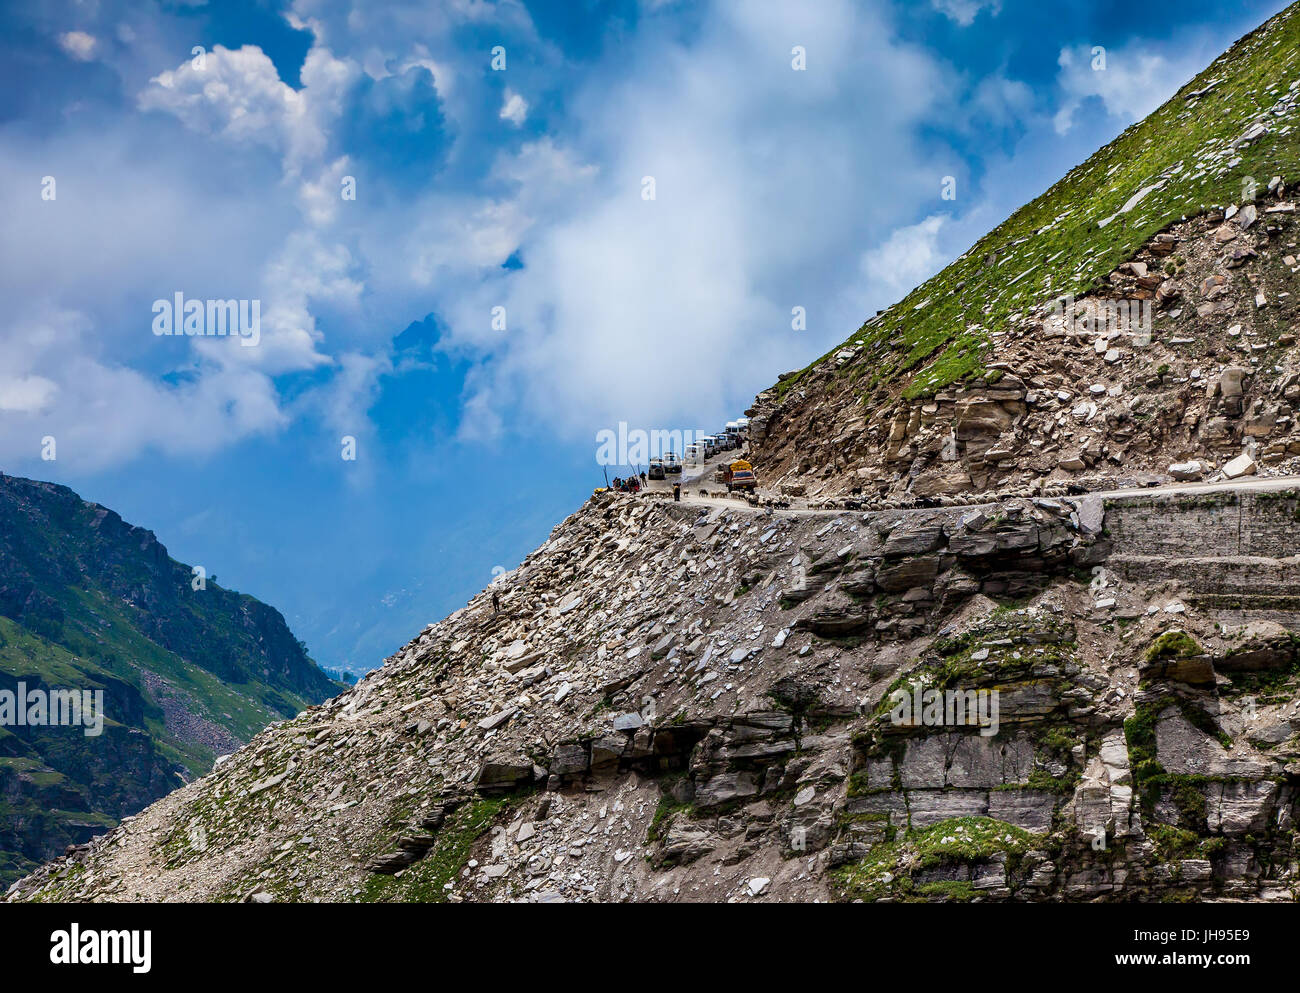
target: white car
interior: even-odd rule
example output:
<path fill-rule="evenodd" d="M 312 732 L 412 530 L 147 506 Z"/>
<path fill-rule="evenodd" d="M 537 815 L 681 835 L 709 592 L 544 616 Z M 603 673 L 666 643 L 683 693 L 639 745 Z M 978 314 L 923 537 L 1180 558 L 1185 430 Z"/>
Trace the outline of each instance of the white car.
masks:
<path fill-rule="evenodd" d="M 665 452 L 662 459 L 662 463 L 666 472 L 670 474 L 680 474 L 682 471 L 682 463 L 678 456 L 673 452 Z"/>
<path fill-rule="evenodd" d="M 690 463 L 695 464 L 702 463 L 706 457 L 706 451 L 704 446 L 699 443 L 690 443 L 685 450 L 685 460 Z"/>

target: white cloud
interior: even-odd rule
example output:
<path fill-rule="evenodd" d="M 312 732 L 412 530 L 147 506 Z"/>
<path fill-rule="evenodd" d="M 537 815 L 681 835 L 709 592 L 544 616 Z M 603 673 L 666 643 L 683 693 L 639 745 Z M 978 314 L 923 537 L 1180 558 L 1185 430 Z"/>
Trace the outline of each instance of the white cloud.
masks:
<path fill-rule="evenodd" d="M 1074 116 L 1086 99 L 1099 99 L 1108 114 L 1129 123 L 1143 118 L 1160 106 L 1209 61 L 1202 45 L 1186 44 L 1179 47 L 1177 56 L 1170 58 L 1148 45 L 1133 43 L 1120 49 L 1105 49 L 1099 53 L 1094 50 L 1103 46 L 1082 45 L 1061 49 L 1058 58 L 1059 70 L 1057 80 L 1064 96 L 1053 121 L 1057 134 L 1065 134 L 1073 128 Z"/>
<path fill-rule="evenodd" d="M 989 8 L 991 16 L 995 16 L 1000 12 L 1001 6 L 1000 0 L 931 0 L 932 7 L 962 27 L 967 27 L 972 24 L 981 10 L 985 8 Z"/>
<path fill-rule="evenodd" d="M 110 426 L 65 399 L 80 382 L 47 354 L 2 368 L 27 382 L 25 406 L 42 402 L 39 377 L 53 383 L 58 409 L 112 435 L 103 450 L 123 455 L 129 427 L 144 447 L 216 446 L 309 415 L 333 426 L 363 420 L 389 369 L 386 357 L 394 332 L 433 311 L 440 318 L 442 346 L 471 362 L 459 429 L 466 440 L 534 427 L 579 438 L 618 420 L 698 428 L 740 408 L 781 369 L 802 365 L 937 266 L 950 230 L 939 217 L 913 223 L 938 205 L 939 180 L 955 157 L 930 128 L 962 104 L 962 80 L 927 52 L 896 37 L 886 10 L 832 0 L 814 5 L 756 2 L 705 7 L 689 35 L 649 28 L 587 67 L 550 136 L 521 143 L 510 134 L 487 177 L 434 182 L 396 197 L 382 191 L 364 151 L 335 144 L 354 86 L 419 64 L 433 72 L 440 102 L 455 83 L 456 101 L 441 107 L 457 140 L 448 157 L 458 165 L 484 152 L 458 142 L 483 139 L 484 111 L 520 126 L 548 85 L 528 76 L 531 63 L 558 66 L 518 42 L 534 33 L 522 6 L 466 0 L 378 14 L 331 0 L 297 0 L 294 17 L 318 33 L 294 89 L 259 48 L 212 49 L 201 71 L 187 61 L 140 84 L 138 108 L 169 115 L 201 140 L 169 143 L 152 186 L 131 173 L 128 133 L 120 159 L 100 168 L 103 184 L 124 187 L 124 199 L 60 196 L 58 208 L 26 207 L 21 228 L 37 240 L 73 221 L 89 243 L 49 283 L 51 305 L 96 315 L 96 328 L 76 338 L 87 382 L 138 412 Z M 262 300 L 262 344 L 250 349 L 228 339 L 140 340 L 139 302 L 176 291 Z M 498 16 L 511 59 L 511 87 L 499 105 L 481 52 L 457 48 L 453 25 Z M 1026 110 L 1024 86 L 1000 79 L 982 84 L 968 104 L 997 127 Z M 0 291 L 36 279 L 10 243 Z M 271 377 L 320 370 L 287 402 Z M 94 300 L 120 297 L 123 322 L 96 311 Z M 810 53 L 807 72 L 792 70 L 789 49 L 797 42 Z M 33 172 L 28 160 L 7 166 L 0 152 L 0 180 Z M 358 201 L 338 197 L 343 175 L 357 175 Z M 186 234 L 200 232 L 209 252 L 183 252 Z M 789 327 L 795 305 L 808 309 L 808 331 Z M 492 307 L 506 308 L 509 330 L 491 329 Z M 657 180 L 657 200 L 640 198 L 645 175 Z M 203 160 L 228 182 L 214 182 L 192 167 Z M 27 332 L 0 320 L 0 342 Z M 207 191 L 225 187 L 238 195 L 223 203 Z M 211 428 L 225 416 L 237 426 L 229 434 Z M 153 133 L 160 121 L 145 114 L 138 127 Z M 501 268 L 518 251 L 523 269 Z"/>
<path fill-rule="evenodd" d="M 689 46 L 654 35 L 595 70 L 590 87 L 570 102 L 582 112 L 566 145 L 551 144 L 546 169 L 535 147 L 531 172 L 519 165 L 516 194 L 475 215 L 461 246 L 496 230 L 495 252 L 506 252 L 510 234 L 522 229 L 523 270 L 482 275 L 477 284 L 447 275 L 457 292 L 439 295 L 439 313 L 449 320 L 448 344 L 466 348 L 484 363 L 468 386 L 473 432 L 485 433 L 523 410 L 522 420 L 580 436 L 623 419 L 647 425 L 698 427 L 744 406 L 776 370 L 796 366 L 861 322 L 864 291 L 857 261 L 874 236 L 914 216 L 914 205 L 939 198 L 934 154 L 917 136 L 917 124 L 953 98 L 954 81 L 927 55 L 897 40 L 879 14 L 834 2 L 809 6 L 758 4 L 716 6 Z M 797 73 L 790 66 L 791 38 L 807 48 L 811 70 Z M 890 273 L 869 288 L 879 306 L 893 301 L 894 283 Z M 494 304 L 506 307 L 510 331 L 492 333 L 488 314 Z M 810 332 L 792 332 L 789 312 L 798 304 L 809 310 Z M 641 199 L 643 176 L 656 179 L 656 200 Z M 584 149 L 559 165 L 555 149 Z M 551 195 L 557 176 L 567 177 L 562 196 Z"/>
<path fill-rule="evenodd" d="M 355 314 L 363 285 L 351 275 L 354 265 L 350 251 L 343 244 L 331 243 L 315 232 L 302 231 L 291 234 L 282 249 L 264 268 L 261 287 L 261 333 L 258 347 L 245 347 L 239 340 L 216 338 L 196 339 L 195 348 L 204 356 L 224 365 L 247 365 L 271 374 L 310 369 L 332 361 L 318 349 L 324 339 L 313 312 L 314 305 L 324 303 Z"/>
<path fill-rule="evenodd" d="M 35 413 L 43 411 L 58 392 L 57 384 L 43 376 L 31 375 L 14 376 L 0 374 L 0 411 Z"/>
<path fill-rule="evenodd" d="M 504 407 L 500 402 L 502 398 L 496 394 L 490 382 L 478 382 L 479 375 L 472 375 L 467 385 L 469 390 L 457 434 L 458 439 L 465 442 L 489 442 L 500 436 L 504 429 L 503 420 Z"/>
<path fill-rule="evenodd" d="M 1000 73 L 985 76 L 977 85 L 971 97 L 971 110 L 987 121 L 1002 128 L 1025 122 L 1033 111 L 1034 98 L 1032 89 L 1022 81 L 1011 79 Z"/>
<path fill-rule="evenodd" d="M 202 69 L 190 60 L 153 78 L 137 100 L 141 109 L 170 112 L 195 132 L 221 140 L 237 151 L 250 144 L 262 145 L 281 153 L 289 171 L 322 152 L 325 141 L 322 131 L 308 110 L 306 95 L 282 82 L 272 61 L 260 48 L 247 45 L 233 51 L 218 45 L 203 57 Z M 304 76 L 317 79 L 324 75 L 346 76 L 345 68 L 319 55 L 303 67 Z"/>
<path fill-rule="evenodd" d="M 252 371 L 211 369 L 169 385 L 98 354 L 99 329 L 87 314 L 38 305 L 11 319 L 14 333 L 0 336 L 0 363 L 6 370 L 0 391 L 6 398 L 0 423 L 0 452 L 10 459 L 35 458 L 45 437 L 55 438 L 58 460 L 87 471 L 121 462 L 150 447 L 168 454 L 198 454 L 216 451 L 235 441 L 282 427 L 285 421 L 278 407 L 274 386 L 267 377 Z"/>
<path fill-rule="evenodd" d="M 529 109 L 527 101 L 523 97 L 507 88 L 502 108 L 499 115 L 502 120 L 506 120 L 518 127 L 524 123 Z"/>
<path fill-rule="evenodd" d="M 90 61 L 94 56 L 97 45 L 97 39 L 88 33 L 73 30 L 58 35 L 58 42 L 61 48 L 71 57 L 80 61 Z"/>
<path fill-rule="evenodd" d="M 867 251 L 862 257 L 861 268 L 863 275 L 883 289 L 894 300 L 900 299 L 917 285 L 936 272 L 945 258 L 938 249 L 938 236 L 947 219 L 944 215 L 933 215 L 918 223 L 897 229 L 880 245 Z"/>
<path fill-rule="evenodd" d="M 367 413 L 380 395 L 383 377 L 392 373 L 393 367 L 388 357 L 349 351 L 340 354 L 335 365 L 334 374 L 324 387 L 306 394 L 292 414 L 299 415 L 311 412 L 332 432 L 336 440 L 349 435 L 364 442 L 374 438 L 374 429 Z M 355 482 L 372 481 L 373 462 L 363 459 L 364 474 L 349 474 Z M 356 479 L 357 475 L 364 475 L 364 480 Z"/>
<path fill-rule="evenodd" d="M 473 121 L 480 117 L 483 109 L 475 99 L 476 88 L 490 85 L 483 74 L 489 57 L 486 50 L 466 50 L 463 34 L 467 28 L 476 29 L 490 24 L 497 43 L 506 47 L 511 80 L 529 79 L 529 63 L 541 67 L 543 73 L 562 62 L 562 55 L 539 35 L 522 0 L 441 0 L 434 2 L 369 4 L 346 0 L 292 0 L 286 19 L 294 26 L 312 31 L 316 50 L 332 52 L 363 67 L 374 79 L 418 65 L 432 71 L 444 111 L 454 120 Z"/>
<path fill-rule="evenodd" d="M 353 175 L 351 159 L 345 155 L 319 170 L 314 177 L 305 177 L 299 186 L 298 193 L 299 205 L 308 221 L 315 227 L 326 227 L 337 217 L 339 209 L 346 203 L 342 200 L 343 183 L 345 176 L 352 176 L 355 185 L 357 177 Z"/>

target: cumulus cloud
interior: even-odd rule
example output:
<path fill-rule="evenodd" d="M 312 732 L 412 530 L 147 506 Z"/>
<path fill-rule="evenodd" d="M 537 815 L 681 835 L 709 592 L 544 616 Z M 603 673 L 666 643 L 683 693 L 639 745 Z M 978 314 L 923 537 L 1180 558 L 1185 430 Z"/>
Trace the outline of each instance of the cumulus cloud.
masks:
<path fill-rule="evenodd" d="M 1131 44 L 1119 49 L 1110 50 L 1100 46 L 1082 45 L 1060 49 L 1058 83 L 1064 97 L 1053 121 L 1058 134 L 1068 133 L 1073 126 L 1076 113 L 1087 100 L 1098 99 L 1108 114 L 1127 122 L 1141 119 L 1160 106 L 1209 61 L 1205 49 L 1197 44 L 1185 45 L 1171 57 L 1147 45 Z"/>
<path fill-rule="evenodd" d="M 35 458 L 47 436 L 55 440 L 58 459 L 87 471 L 115 464 L 151 448 L 170 455 L 211 453 L 243 438 L 277 429 L 285 423 L 270 379 L 258 373 L 239 369 L 214 369 L 167 383 L 101 355 L 96 338 L 101 330 L 88 314 L 38 304 L 13 319 L 13 333 L 0 339 L 0 363 L 6 371 L 1 381 L 0 451 L 10 458 Z"/>
<path fill-rule="evenodd" d="M 348 351 L 339 355 L 334 365 L 334 374 L 322 388 L 305 394 L 291 412 L 295 416 L 312 417 L 329 431 L 335 444 L 347 437 L 355 438 L 362 453 L 373 447 L 376 431 L 369 417 L 370 408 L 380 396 L 384 378 L 393 372 L 392 362 L 387 356 Z M 349 472 L 347 478 L 355 485 L 365 485 L 374 481 L 374 459 L 360 458 L 359 471 Z"/>
<path fill-rule="evenodd" d="M 215 446 L 307 416 L 334 427 L 363 419 L 394 370 L 390 358 L 397 330 L 437 314 L 440 347 L 468 364 L 459 433 L 466 441 L 537 427 L 578 439 L 620 419 L 698 427 L 740 407 L 780 369 L 800 365 L 927 274 L 945 254 L 943 218 L 924 218 L 956 153 L 938 136 L 958 105 L 991 128 L 1009 126 L 1028 104 L 1027 88 L 1001 76 L 968 93 L 964 81 L 926 51 L 897 37 L 887 9 L 832 0 L 812 6 L 756 1 L 701 7 L 689 34 L 647 26 L 572 74 L 557 72 L 566 60 L 539 38 L 522 4 L 479 0 L 378 9 L 336 0 L 295 0 L 289 20 L 313 32 L 313 43 L 292 86 L 260 47 L 212 48 L 200 65 L 188 60 L 140 78 L 119 161 L 95 148 L 66 149 L 66 158 L 101 162 L 99 179 L 122 196 L 60 200 L 57 210 L 25 206 L 18 229 L 48 252 L 88 232 L 47 287 L 49 306 L 89 316 L 77 344 L 92 364 L 79 387 L 115 390 L 144 446 L 184 449 L 201 420 L 147 429 L 179 404 L 229 412 L 239 430 L 208 433 Z M 179 290 L 194 295 L 260 299 L 263 337 L 257 349 L 229 339 L 141 340 L 140 316 L 150 300 Z M 41 359 L 5 368 L 25 411 L 86 412 L 70 401 L 71 369 Z M 466 50 L 461 31 L 488 24 L 510 57 L 510 87 L 503 92 L 486 68 L 487 48 Z M 38 273 L 9 240 L 0 289 L 21 287 Z M 548 135 L 537 136 L 529 105 L 549 101 L 556 78 L 567 86 Z M 145 183 L 126 151 L 146 137 L 161 150 L 157 176 Z M 807 309 L 808 331 L 791 329 L 793 307 Z M 790 64 L 796 43 L 809 55 L 805 72 Z M 12 175 L 31 175 L 35 161 L 14 161 Z M 108 451 L 123 452 L 125 434 L 116 427 Z M 356 200 L 339 195 L 346 176 L 355 181 Z M 0 318 L 0 341 L 19 330 Z M 673 390 L 654 370 L 673 367 Z M 644 177 L 654 177 L 655 197 L 645 198 Z"/>
<path fill-rule="evenodd" d="M 12 375 L 0 374 L 0 410 L 14 412 L 37 413 L 47 408 L 58 391 L 58 385 L 51 380 L 39 375 Z"/>
<path fill-rule="evenodd" d="M 507 420 L 519 404 L 549 425 L 579 434 L 625 419 L 684 427 L 741 408 L 775 368 L 790 367 L 860 322 L 864 288 L 855 262 L 864 247 L 908 218 L 908 205 L 939 198 L 933 148 L 917 137 L 916 124 L 952 95 L 955 83 L 933 59 L 897 40 L 880 14 L 837 2 L 807 7 L 761 4 L 714 6 L 691 44 L 653 37 L 595 73 L 591 89 L 573 101 L 583 112 L 571 141 L 600 165 L 570 176 L 566 196 L 543 204 L 537 191 L 553 182 L 545 170 L 521 179 L 509 206 L 529 219 L 520 242 L 525 268 L 492 275 L 446 299 L 450 344 L 492 350 L 469 388 L 473 410 Z M 505 307 L 511 330 L 492 339 L 487 316 L 493 304 Z M 789 52 L 794 39 L 808 51 L 810 71 L 792 71 Z M 803 335 L 790 329 L 792 306 L 808 308 L 811 331 Z M 895 283 L 873 277 L 869 294 L 887 304 Z M 673 388 L 665 391 L 655 370 L 672 365 Z M 643 198 L 644 177 L 654 177 L 654 200 Z M 890 147 L 888 160 L 872 153 Z"/>
<path fill-rule="evenodd" d="M 897 229 L 880 245 L 867 251 L 862 257 L 861 268 L 863 275 L 877 284 L 895 299 L 899 299 L 939 269 L 942 257 L 938 245 L 938 236 L 947 219 L 944 215 L 933 215 L 920 222 Z"/>
<path fill-rule="evenodd" d="M 1023 81 L 1012 79 L 1000 72 L 985 77 L 977 84 L 971 98 L 971 111 L 984 121 L 1000 127 L 1011 127 L 1026 122 L 1034 109 L 1034 97 L 1032 89 Z"/>
<path fill-rule="evenodd" d="M 305 95 L 283 82 L 270 58 L 258 47 L 246 45 L 234 51 L 217 45 L 211 52 L 152 78 L 151 85 L 140 94 L 138 102 L 141 109 L 171 112 L 191 130 L 239 148 L 251 144 L 266 146 L 280 153 L 291 168 L 322 153 L 325 137 L 308 112 Z M 324 59 L 318 58 L 311 67 L 318 75 Z M 326 71 L 338 71 L 331 63 L 326 63 Z"/>
<path fill-rule="evenodd" d="M 284 425 L 274 384 L 265 373 L 248 367 L 250 349 L 220 338 L 246 354 L 222 363 L 194 347 L 195 339 L 154 336 L 152 303 L 181 291 L 191 297 L 258 298 L 266 232 L 278 230 L 292 210 L 278 203 L 245 199 L 238 184 L 208 185 L 202 170 L 211 153 L 191 143 L 158 141 L 158 130 L 125 123 L 111 135 L 62 133 L 40 141 L 18 136 L 0 146 L 0 185 L 17 190 L 31 187 L 31 177 L 49 174 L 57 179 L 57 199 L 15 196 L 0 235 L 0 295 L 8 302 L 0 316 L 0 396 L 6 397 L 0 421 L 0 460 L 34 459 L 45 434 L 58 438 L 60 464 L 79 471 L 114 464 L 146 451 L 211 452 Z M 279 172 L 274 170 L 260 178 L 274 191 Z"/>
<path fill-rule="evenodd" d="M 524 123 L 529 109 L 527 101 L 517 93 L 507 89 L 499 116 L 502 120 L 506 120 L 518 127 Z"/>
<path fill-rule="evenodd" d="M 57 39 L 60 46 L 69 56 L 80 61 L 90 61 L 94 56 L 97 45 L 97 38 L 85 32 L 75 30 L 60 34 Z"/>
<path fill-rule="evenodd" d="M 239 341 L 228 338 L 197 338 L 194 347 L 203 355 L 224 365 L 248 365 L 272 374 L 310 369 L 330 362 L 330 358 L 317 349 L 323 338 L 313 312 L 313 306 L 323 303 L 354 312 L 362 288 L 360 282 L 351 276 L 352 258 L 346 246 L 326 241 L 314 232 L 305 231 L 292 234 L 282 249 L 266 266 L 258 298 L 261 302 L 260 341 L 256 347 L 246 347 Z"/>

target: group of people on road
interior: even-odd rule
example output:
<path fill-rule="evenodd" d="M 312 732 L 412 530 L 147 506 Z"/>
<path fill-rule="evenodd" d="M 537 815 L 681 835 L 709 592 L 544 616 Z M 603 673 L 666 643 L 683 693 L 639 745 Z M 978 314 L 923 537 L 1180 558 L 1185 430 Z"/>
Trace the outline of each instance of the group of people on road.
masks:
<path fill-rule="evenodd" d="M 615 477 L 611 484 L 611 489 L 618 492 L 637 493 L 647 485 L 647 475 L 643 472 L 638 475 L 634 475 L 626 478 Z"/>

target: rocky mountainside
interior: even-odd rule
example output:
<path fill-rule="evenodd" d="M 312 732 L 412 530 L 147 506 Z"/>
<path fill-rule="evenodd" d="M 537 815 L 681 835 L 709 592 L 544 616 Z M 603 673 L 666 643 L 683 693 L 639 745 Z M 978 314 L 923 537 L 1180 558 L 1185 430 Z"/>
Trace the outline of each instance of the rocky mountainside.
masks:
<path fill-rule="evenodd" d="M 1295 470 L 1300 440 L 1291 406 L 1300 400 L 1300 363 L 1296 349 L 1297 225 L 1292 191 L 1300 161 L 1300 15 L 1293 6 L 1244 38 L 1158 109 L 997 227 L 946 269 L 870 320 L 841 346 L 759 396 L 753 409 L 759 463 L 788 492 L 894 501 L 983 492 L 1053 481 L 1084 481 L 1148 474 L 1162 479 L 1210 476 L 1245 451 L 1256 464 Z M 1172 473 L 1171 464 L 1200 463 Z"/>
<path fill-rule="evenodd" d="M 196 775 L 209 771 L 216 755 L 232 751 L 272 720 L 291 715 L 341 689 L 310 660 L 277 611 L 251 597 L 228 591 L 209 579 L 195 591 L 191 568 L 173 560 L 151 532 L 128 524 L 109 509 L 86 502 L 64 486 L 0 475 L 0 692 L 45 692 L 56 689 L 103 690 L 103 733 L 88 736 L 82 727 L 20 725 L 10 718 L 0 729 L 0 878 L 12 879 L 71 844 L 80 843 Z"/>
<path fill-rule="evenodd" d="M 12 886 L 8 900 L 1049 901 L 1296 900 L 1300 895 L 1300 488 L 1289 478 L 1300 377 L 1294 346 L 1294 101 L 1300 89 L 1300 16 L 1293 7 L 1241 41 L 1184 90 L 834 352 L 760 396 L 753 411 L 753 460 L 775 490 L 749 502 L 687 489 L 683 501 L 597 493 L 514 572 L 417 637 L 347 693 L 269 728 L 206 775 Z"/>
<path fill-rule="evenodd" d="M 980 508 L 866 513 L 755 510 L 605 495 L 594 497 L 499 587 L 500 613 L 487 592 L 413 641 L 349 692 L 269 729 L 211 772 L 13 887 L 9 900 L 310 900 L 1185 899 L 1223 896 L 1287 901 L 1297 897 L 1296 787 L 1300 785 L 1300 655 L 1287 627 L 1300 607 L 1295 590 L 1298 493 L 1284 489 L 1158 497 L 1013 500 Z M 893 690 L 998 691 L 995 722 L 954 726 L 921 711 L 903 722 L 892 718 Z M 1195 561 L 1161 554 L 1173 533 L 1201 550 Z M 1240 526 L 1222 526 L 1229 514 L 1261 522 L 1253 543 L 1243 549 Z"/>

